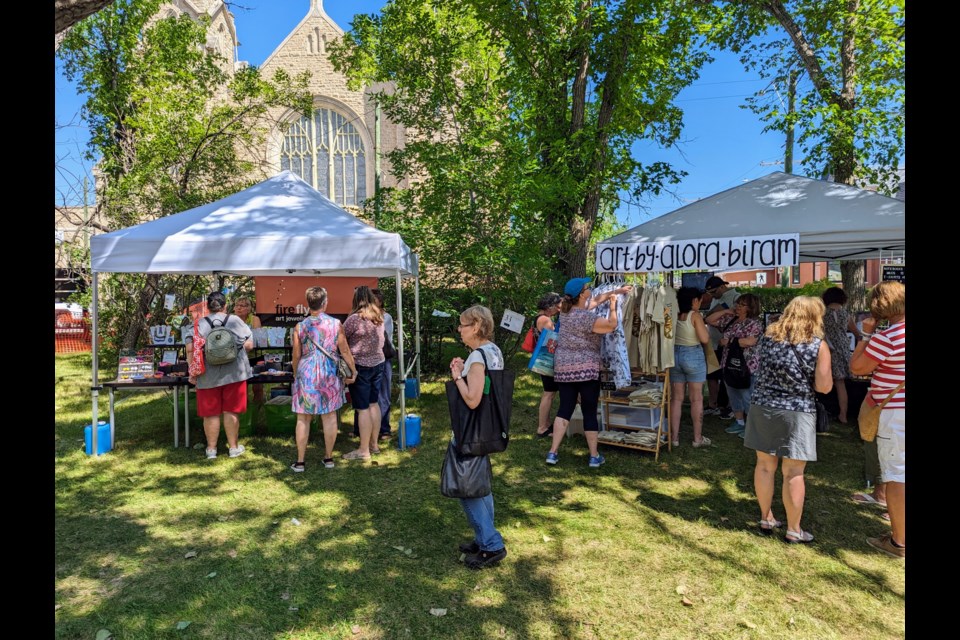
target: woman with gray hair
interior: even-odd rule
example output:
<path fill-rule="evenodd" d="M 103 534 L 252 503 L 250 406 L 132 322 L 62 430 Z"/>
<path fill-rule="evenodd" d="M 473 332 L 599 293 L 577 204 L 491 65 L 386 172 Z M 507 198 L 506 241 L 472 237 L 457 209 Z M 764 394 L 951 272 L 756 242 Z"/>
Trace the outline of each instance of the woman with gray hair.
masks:
<path fill-rule="evenodd" d="M 491 311 L 480 305 L 473 305 L 461 314 L 457 330 L 463 343 L 472 350 L 466 361 L 459 357 L 453 358 L 449 364 L 451 375 L 463 401 L 472 410 L 479 406 L 485 390 L 486 366 L 493 370 L 503 370 L 504 358 L 498 346 L 491 341 L 494 331 L 494 323 Z M 494 525 L 494 509 L 492 492 L 484 497 L 459 499 L 467 518 L 474 530 L 475 537 L 471 542 L 461 544 L 459 548 L 466 556 L 464 563 L 468 568 L 479 569 L 497 565 L 507 554 L 502 536 Z"/>

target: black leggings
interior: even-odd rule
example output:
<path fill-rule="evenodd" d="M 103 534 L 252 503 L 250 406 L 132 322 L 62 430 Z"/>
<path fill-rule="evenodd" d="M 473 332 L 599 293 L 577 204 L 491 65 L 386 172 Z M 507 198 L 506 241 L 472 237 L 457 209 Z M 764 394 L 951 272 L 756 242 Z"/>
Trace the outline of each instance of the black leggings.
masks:
<path fill-rule="evenodd" d="M 599 431 L 599 426 L 597 418 L 597 414 L 600 390 L 600 381 L 596 379 L 582 382 L 558 382 L 560 402 L 557 417 L 569 421 L 578 402 L 578 396 L 583 418 L 583 431 Z"/>

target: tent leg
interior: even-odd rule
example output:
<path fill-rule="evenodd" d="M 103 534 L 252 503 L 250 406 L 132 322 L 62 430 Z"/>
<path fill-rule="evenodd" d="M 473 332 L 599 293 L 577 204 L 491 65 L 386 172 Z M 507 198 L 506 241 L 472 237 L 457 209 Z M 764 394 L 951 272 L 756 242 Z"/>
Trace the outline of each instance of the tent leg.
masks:
<path fill-rule="evenodd" d="M 420 355 L 421 351 L 420 317 L 419 284 L 419 272 L 415 277 L 415 353 Z M 416 377 L 418 381 L 421 379 L 421 373 L 420 369 L 421 359 L 417 357 L 416 364 Z"/>
<path fill-rule="evenodd" d="M 99 417 L 98 396 L 101 388 L 98 382 L 98 315 L 97 311 L 98 301 L 98 280 L 97 273 L 91 269 L 92 275 L 92 283 L 91 322 L 92 326 L 91 337 L 92 368 L 91 379 L 92 406 L 91 439 L 91 452 L 94 457 L 98 457 L 98 431 Z M 111 419 L 110 431 L 112 439 L 114 434 L 114 426 Z"/>
<path fill-rule="evenodd" d="M 405 365 L 403 319 L 401 279 L 401 274 L 398 268 L 396 274 L 397 323 L 398 333 L 398 343 L 399 373 L 401 377 L 401 384 L 406 385 L 404 377 Z M 406 450 L 406 442 L 405 421 L 406 417 L 405 404 L 405 392 L 400 393 L 400 419 L 398 427 L 399 439 L 399 450 Z"/>

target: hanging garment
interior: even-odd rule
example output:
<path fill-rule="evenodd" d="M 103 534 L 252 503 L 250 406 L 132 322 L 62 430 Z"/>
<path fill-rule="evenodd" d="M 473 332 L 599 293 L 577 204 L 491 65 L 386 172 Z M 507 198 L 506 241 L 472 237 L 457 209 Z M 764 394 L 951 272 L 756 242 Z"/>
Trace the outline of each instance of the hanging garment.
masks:
<path fill-rule="evenodd" d="M 628 363 L 631 368 L 639 368 L 639 350 L 640 319 L 637 310 L 642 308 L 642 287 L 634 287 L 633 291 L 626 298 L 621 316 L 621 321 L 625 336 L 625 345 L 628 357 Z"/>
<path fill-rule="evenodd" d="M 664 311 L 663 318 L 663 326 L 660 335 L 660 354 L 659 371 L 664 371 L 667 369 L 675 366 L 674 355 L 674 329 L 677 323 L 678 309 L 678 305 L 676 289 L 671 286 L 665 286 L 663 307 Z"/>
<path fill-rule="evenodd" d="M 624 388 L 631 385 L 631 375 L 623 328 L 623 315 L 618 312 L 616 329 L 602 336 L 600 353 L 601 357 L 601 367 L 607 369 L 611 374 L 612 381 L 617 389 Z M 623 286 L 623 282 L 605 282 L 592 291 L 592 297 L 604 294 Z M 602 318 L 606 318 L 609 312 L 610 302 L 609 299 L 593 309 L 593 313 Z M 623 308 L 625 298 L 629 294 L 618 294 L 618 311 Z"/>

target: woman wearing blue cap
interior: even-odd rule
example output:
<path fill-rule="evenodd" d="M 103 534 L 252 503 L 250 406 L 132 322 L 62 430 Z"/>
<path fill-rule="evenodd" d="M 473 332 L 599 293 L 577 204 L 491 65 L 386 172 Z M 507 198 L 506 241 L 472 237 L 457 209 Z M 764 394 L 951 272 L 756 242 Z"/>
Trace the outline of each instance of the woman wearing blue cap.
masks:
<path fill-rule="evenodd" d="M 554 378 L 559 388 L 560 406 L 554 422 L 552 445 L 545 462 L 554 466 L 558 461 L 558 449 L 579 399 L 583 418 L 584 433 L 590 453 L 589 466 L 596 469 L 606 460 L 598 451 L 598 429 L 597 411 L 600 391 L 599 377 L 601 340 L 600 336 L 615 330 L 618 324 L 617 311 L 618 295 L 628 292 L 632 287 L 627 286 L 590 298 L 592 278 L 573 278 L 565 285 L 560 311 L 560 323 L 563 329 L 559 334 L 558 343 L 554 357 Z M 611 303 L 607 318 L 599 318 L 590 310 L 609 299 Z"/>

